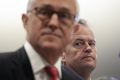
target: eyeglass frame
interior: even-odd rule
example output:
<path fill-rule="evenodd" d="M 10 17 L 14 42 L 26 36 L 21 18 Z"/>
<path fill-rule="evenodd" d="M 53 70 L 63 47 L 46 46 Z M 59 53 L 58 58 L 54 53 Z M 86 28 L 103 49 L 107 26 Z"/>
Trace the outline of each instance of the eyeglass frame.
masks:
<path fill-rule="evenodd" d="M 76 20 L 75 20 L 76 19 L 76 16 L 71 14 L 69 11 L 68 13 L 66 12 L 65 14 L 67 13 L 67 14 L 69 14 L 69 15 L 67 15 L 67 18 L 66 15 L 65 15 L 62 12 L 58 11 L 57 10 L 55 11 L 55 10 L 53 10 L 54 8 L 48 5 L 47 5 L 47 8 L 44 7 L 36 7 L 30 10 L 27 10 L 27 13 L 32 12 L 33 13 L 33 11 L 38 18 L 41 19 L 43 16 L 45 17 L 43 19 L 50 19 L 53 16 L 53 14 L 56 14 L 61 22 L 65 24 L 67 23 L 68 24 L 67 21 L 66 22 L 64 20 L 60 18 L 64 18 L 63 16 L 65 16 L 66 17 L 65 19 L 67 19 L 69 21 L 70 19 L 71 23 L 75 22 Z M 42 12 L 43 9 L 45 8 L 46 9 L 48 8 L 49 11 L 46 10 L 46 12 L 49 12 L 49 14 L 47 13 L 47 15 L 46 14 L 44 14 Z M 50 13 L 49 11 L 51 11 Z M 50 10 L 49 10 L 50 9 Z M 35 12 L 34 11 L 35 11 Z M 40 14 L 41 13 L 41 14 Z M 42 16 L 42 17 L 41 16 Z"/>

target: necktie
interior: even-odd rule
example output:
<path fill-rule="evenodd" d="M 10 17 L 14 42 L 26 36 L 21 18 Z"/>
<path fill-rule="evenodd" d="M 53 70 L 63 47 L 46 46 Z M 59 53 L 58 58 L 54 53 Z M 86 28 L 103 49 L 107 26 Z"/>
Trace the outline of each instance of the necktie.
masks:
<path fill-rule="evenodd" d="M 46 71 L 50 77 L 50 80 L 57 80 L 58 74 L 58 72 L 56 68 L 57 67 L 51 66 L 52 67 L 49 66 L 45 67 L 45 69 Z"/>

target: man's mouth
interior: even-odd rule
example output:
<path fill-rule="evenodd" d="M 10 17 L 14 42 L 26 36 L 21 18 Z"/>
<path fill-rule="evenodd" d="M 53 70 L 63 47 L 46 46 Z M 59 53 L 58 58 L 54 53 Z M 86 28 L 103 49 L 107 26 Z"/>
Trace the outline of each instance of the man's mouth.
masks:
<path fill-rule="evenodd" d="M 83 59 L 94 59 L 92 60 L 96 59 L 92 56 L 84 56 Z"/>
<path fill-rule="evenodd" d="M 45 32 L 41 34 L 44 35 L 50 35 L 55 36 L 61 38 L 62 36 L 58 34 L 51 32 Z"/>

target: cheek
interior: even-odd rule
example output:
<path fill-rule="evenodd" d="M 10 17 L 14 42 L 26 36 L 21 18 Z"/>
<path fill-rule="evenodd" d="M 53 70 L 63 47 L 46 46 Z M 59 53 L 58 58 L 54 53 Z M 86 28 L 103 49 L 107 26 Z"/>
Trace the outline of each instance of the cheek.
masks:
<path fill-rule="evenodd" d="M 97 54 L 95 54 L 95 63 L 97 60 Z"/>
<path fill-rule="evenodd" d="M 40 25 L 42 24 L 37 21 L 35 22 L 36 21 L 31 21 L 31 22 L 28 27 L 28 31 L 27 32 L 30 38 L 31 36 L 32 40 L 34 39 L 35 40 L 39 38 L 40 37 L 40 33 L 42 29 L 41 28 L 42 25 Z"/>
<path fill-rule="evenodd" d="M 41 28 L 42 24 L 41 20 L 37 19 L 39 18 L 33 17 L 32 17 L 30 21 L 29 20 L 30 26 L 34 29 L 36 29 L 39 28 L 37 29 Z"/>
<path fill-rule="evenodd" d="M 97 57 L 96 50 L 93 50 L 93 54 L 96 59 Z"/>
<path fill-rule="evenodd" d="M 42 24 L 40 20 L 36 19 L 34 19 L 33 21 L 32 19 L 31 25 L 30 25 L 34 33 L 40 33 L 40 31 L 43 25 Z"/>
<path fill-rule="evenodd" d="M 76 62 L 80 62 L 82 58 L 83 54 L 84 55 L 81 49 L 77 49 L 73 52 L 75 53 L 74 58 L 76 61 Z"/>
<path fill-rule="evenodd" d="M 73 49 L 68 53 L 70 53 L 69 57 L 71 57 L 69 58 L 76 61 L 79 57 L 78 58 L 79 55 L 77 50 Z"/>
<path fill-rule="evenodd" d="M 67 29 L 63 29 L 63 33 L 62 31 L 63 35 L 63 39 L 64 45 L 68 45 L 70 42 L 71 37 L 70 39 L 71 36 L 71 31 L 70 31 Z"/>
<path fill-rule="evenodd" d="M 65 36 L 66 34 L 67 39 L 71 40 L 70 39 L 72 34 L 72 28 L 65 28 L 64 31 Z"/>

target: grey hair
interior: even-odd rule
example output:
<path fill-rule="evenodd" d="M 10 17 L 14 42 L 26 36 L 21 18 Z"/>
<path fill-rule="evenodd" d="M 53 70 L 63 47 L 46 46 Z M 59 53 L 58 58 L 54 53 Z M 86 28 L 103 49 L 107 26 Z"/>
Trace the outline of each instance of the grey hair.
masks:
<path fill-rule="evenodd" d="M 80 19 L 78 22 L 78 24 L 85 25 L 83 26 L 88 26 L 87 21 L 84 19 Z"/>
<path fill-rule="evenodd" d="M 76 23 L 78 24 L 74 26 L 73 34 L 78 31 L 81 26 L 84 27 L 85 27 L 89 28 L 90 24 L 89 26 L 87 22 L 85 19 L 78 19 L 80 20 Z"/>

